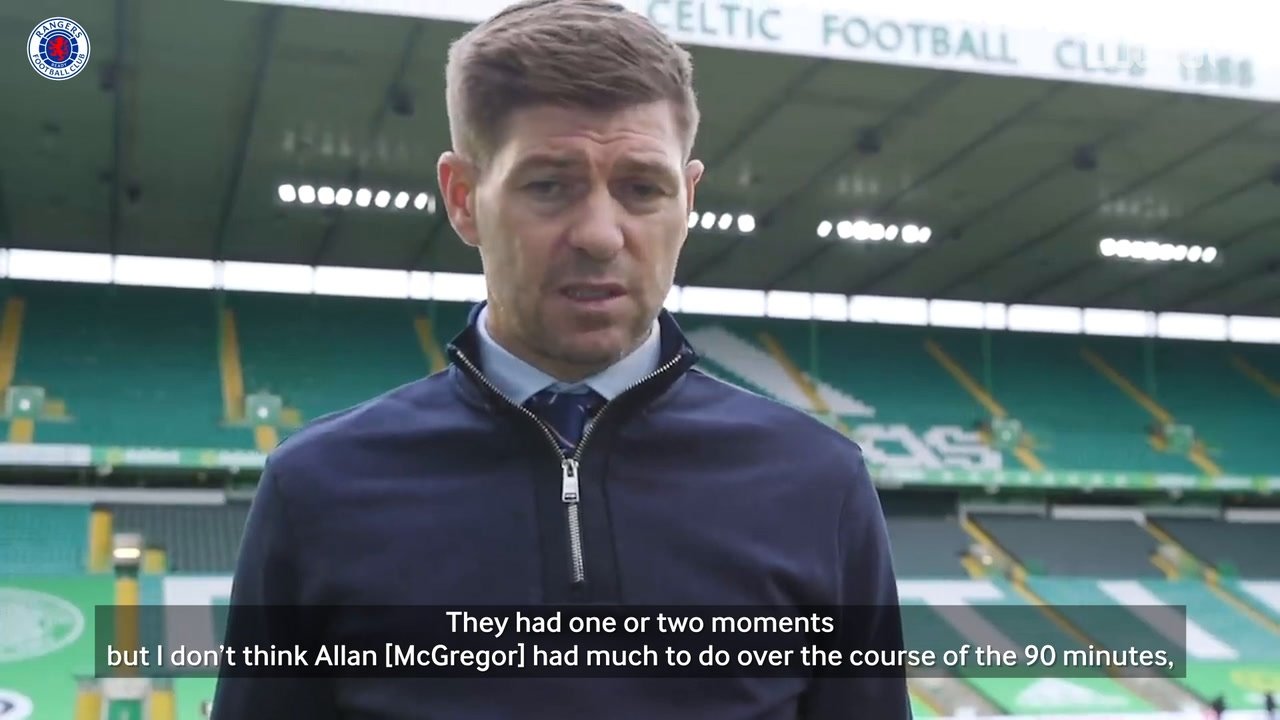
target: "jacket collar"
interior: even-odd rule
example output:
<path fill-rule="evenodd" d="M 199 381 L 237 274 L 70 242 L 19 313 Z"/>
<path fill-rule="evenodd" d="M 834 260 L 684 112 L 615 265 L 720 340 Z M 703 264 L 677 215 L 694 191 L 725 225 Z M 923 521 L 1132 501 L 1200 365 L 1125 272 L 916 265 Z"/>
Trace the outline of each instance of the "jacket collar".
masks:
<path fill-rule="evenodd" d="M 657 397 L 696 364 L 700 359 L 672 314 L 663 308 L 658 315 L 658 326 L 660 341 L 660 358 L 658 370 L 622 395 L 649 398 Z M 480 343 L 477 325 L 486 302 L 476 303 L 469 312 L 467 325 L 448 343 L 446 350 L 451 362 L 451 374 L 464 378 L 470 389 L 479 390 L 489 400 L 504 398 L 484 375 L 479 365 Z"/>
<path fill-rule="evenodd" d="M 522 404 L 536 394 L 544 390 L 566 393 L 585 392 L 588 388 L 607 400 L 611 400 L 661 366 L 661 335 L 656 318 L 647 336 L 640 346 L 612 365 L 591 376 L 572 383 L 562 382 L 514 355 L 495 340 L 488 331 L 486 319 L 492 308 L 484 307 L 474 324 L 479 348 L 479 357 L 473 358 L 481 371 L 497 389 L 517 404 Z"/>

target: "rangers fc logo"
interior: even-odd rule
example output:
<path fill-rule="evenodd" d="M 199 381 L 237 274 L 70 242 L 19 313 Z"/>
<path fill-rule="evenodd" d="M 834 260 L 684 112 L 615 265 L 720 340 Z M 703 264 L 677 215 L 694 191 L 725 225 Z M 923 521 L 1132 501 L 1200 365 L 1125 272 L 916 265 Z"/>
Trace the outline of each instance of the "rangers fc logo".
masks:
<path fill-rule="evenodd" d="M 53 17 L 42 22 L 32 31 L 28 41 L 28 58 L 34 70 L 46 78 L 54 80 L 66 80 L 80 73 L 87 64 L 90 57 L 90 39 L 81 25 L 65 17 Z"/>

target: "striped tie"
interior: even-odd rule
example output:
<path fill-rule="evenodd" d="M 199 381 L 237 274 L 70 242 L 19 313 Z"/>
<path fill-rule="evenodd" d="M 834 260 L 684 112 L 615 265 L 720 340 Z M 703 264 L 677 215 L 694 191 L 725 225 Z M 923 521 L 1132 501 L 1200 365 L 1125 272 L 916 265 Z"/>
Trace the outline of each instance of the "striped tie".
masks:
<path fill-rule="evenodd" d="M 592 389 L 585 392 L 563 393 L 546 389 L 536 394 L 526 402 L 525 407 L 546 424 L 554 433 L 561 450 L 566 454 L 572 454 L 581 440 L 588 421 L 598 413 L 605 403 L 605 399 Z"/>

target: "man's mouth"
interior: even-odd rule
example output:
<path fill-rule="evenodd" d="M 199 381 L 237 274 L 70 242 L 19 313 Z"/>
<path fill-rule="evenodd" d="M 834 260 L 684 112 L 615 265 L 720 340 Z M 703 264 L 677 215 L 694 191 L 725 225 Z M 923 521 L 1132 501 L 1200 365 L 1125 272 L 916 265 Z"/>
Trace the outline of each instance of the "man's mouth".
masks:
<path fill-rule="evenodd" d="M 603 283 L 599 284 L 576 284 L 565 286 L 560 292 L 571 300 L 582 302 L 593 302 L 613 299 L 625 295 L 625 289 L 621 285 L 614 283 Z"/>

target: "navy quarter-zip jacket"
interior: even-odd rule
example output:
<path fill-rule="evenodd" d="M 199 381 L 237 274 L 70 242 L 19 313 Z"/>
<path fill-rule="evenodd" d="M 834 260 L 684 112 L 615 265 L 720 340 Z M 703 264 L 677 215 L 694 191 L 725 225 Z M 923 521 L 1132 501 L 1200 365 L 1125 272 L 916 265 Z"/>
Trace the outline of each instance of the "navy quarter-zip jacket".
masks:
<path fill-rule="evenodd" d="M 857 445 L 804 413 L 719 381 L 693 368 L 697 358 L 671 314 L 660 318 L 663 359 L 660 369 L 609 403 L 588 428 L 572 469 L 535 418 L 500 396 L 477 369 L 475 329 L 470 325 L 449 345 L 450 367 L 355 407 L 318 419 L 271 453 L 249 515 L 233 583 L 228 637 L 265 622 L 263 606 L 324 605 L 347 631 L 375 630 L 380 617 L 357 606 L 606 604 L 798 607 L 848 605 L 871 606 L 850 644 L 893 650 L 902 645 L 897 593 L 882 509 Z M 214 720 L 285 719 L 546 720 L 902 720 L 910 717 L 905 679 L 897 678 L 464 679 L 261 679 L 223 676 L 214 699 Z"/>

